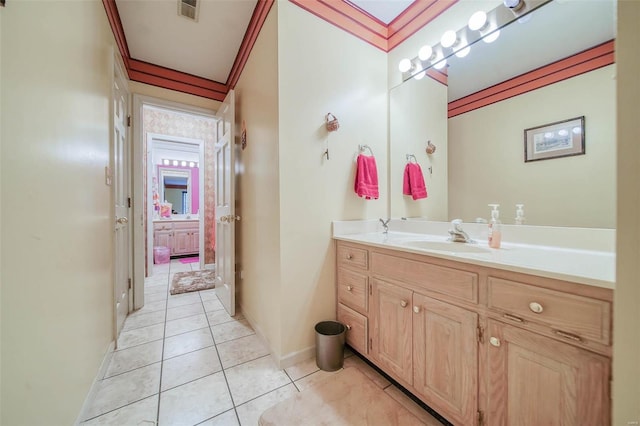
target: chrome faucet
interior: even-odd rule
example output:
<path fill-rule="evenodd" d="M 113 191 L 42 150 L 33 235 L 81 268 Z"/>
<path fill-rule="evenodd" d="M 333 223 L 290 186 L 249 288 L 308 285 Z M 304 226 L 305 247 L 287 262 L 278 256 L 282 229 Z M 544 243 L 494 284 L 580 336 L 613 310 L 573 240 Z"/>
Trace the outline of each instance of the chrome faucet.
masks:
<path fill-rule="evenodd" d="M 382 224 L 384 230 L 383 231 L 384 234 L 387 234 L 388 232 L 388 224 L 390 220 L 390 218 L 385 221 L 381 218 L 379 219 Z"/>
<path fill-rule="evenodd" d="M 469 236 L 462 228 L 462 219 L 456 219 L 451 222 L 453 228 L 448 231 L 450 235 L 449 241 L 456 242 L 471 243 L 475 243 L 475 241 L 469 237 Z"/>

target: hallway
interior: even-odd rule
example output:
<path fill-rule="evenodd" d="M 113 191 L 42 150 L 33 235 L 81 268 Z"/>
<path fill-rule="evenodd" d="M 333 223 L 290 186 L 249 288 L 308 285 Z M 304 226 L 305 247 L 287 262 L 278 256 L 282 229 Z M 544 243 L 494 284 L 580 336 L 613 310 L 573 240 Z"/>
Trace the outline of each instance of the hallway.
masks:
<path fill-rule="evenodd" d="M 177 272 L 197 269 L 197 264 L 183 264 L 174 258 L 169 264 L 155 266 L 155 275 L 145 281 L 145 307 L 131 314 L 126 320 L 119 341 L 119 349 L 114 352 L 105 375 L 97 385 L 94 399 L 86 414 L 84 425 L 236 425 L 256 425 L 260 415 L 264 410 L 332 374 L 318 369 L 313 358 L 283 370 L 279 370 L 269 355 L 268 349 L 241 314 L 233 318 L 228 316 L 213 290 L 168 296 L 170 278 Z M 346 350 L 345 367 L 354 366 L 360 369 L 378 385 L 409 408 L 428 424 L 436 424 L 432 418 L 359 358 Z"/>

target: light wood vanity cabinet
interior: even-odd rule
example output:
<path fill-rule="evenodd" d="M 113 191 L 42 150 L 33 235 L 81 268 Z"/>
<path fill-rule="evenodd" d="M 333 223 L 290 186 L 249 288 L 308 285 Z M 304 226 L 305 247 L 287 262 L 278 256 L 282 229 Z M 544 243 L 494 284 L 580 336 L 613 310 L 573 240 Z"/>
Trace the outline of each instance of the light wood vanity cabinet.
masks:
<path fill-rule="evenodd" d="M 199 225 L 198 221 L 168 221 L 164 222 L 154 222 L 154 246 L 160 246 L 169 247 L 171 255 L 176 255 L 197 254 L 199 251 Z"/>
<path fill-rule="evenodd" d="M 337 318 L 348 326 L 347 343 L 455 425 L 509 425 L 536 426 L 541 424 L 560 425 L 610 425 L 609 387 L 611 348 L 611 290 L 494 269 L 422 255 L 337 241 Z"/>

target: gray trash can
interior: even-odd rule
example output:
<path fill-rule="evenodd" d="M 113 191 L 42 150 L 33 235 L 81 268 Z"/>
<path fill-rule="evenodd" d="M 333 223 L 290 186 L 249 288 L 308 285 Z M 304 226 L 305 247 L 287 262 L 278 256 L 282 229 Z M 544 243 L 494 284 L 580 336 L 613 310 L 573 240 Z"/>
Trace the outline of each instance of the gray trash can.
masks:
<path fill-rule="evenodd" d="M 345 335 L 346 328 L 342 323 L 335 321 L 323 321 L 316 324 L 315 328 L 316 334 L 316 364 L 321 370 L 328 371 L 336 371 L 343 367 Z"/>

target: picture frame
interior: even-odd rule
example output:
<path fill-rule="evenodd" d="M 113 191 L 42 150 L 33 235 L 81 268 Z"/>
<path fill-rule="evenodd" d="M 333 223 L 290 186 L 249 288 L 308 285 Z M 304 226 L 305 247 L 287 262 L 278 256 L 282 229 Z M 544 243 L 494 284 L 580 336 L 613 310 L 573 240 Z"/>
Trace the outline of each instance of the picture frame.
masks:
<path fill-rule="evenodd" d="M 573 118 L 527 129 L 524 130 L 524 161 L 529 162 L 585 154 L 585 116 Z"/>

